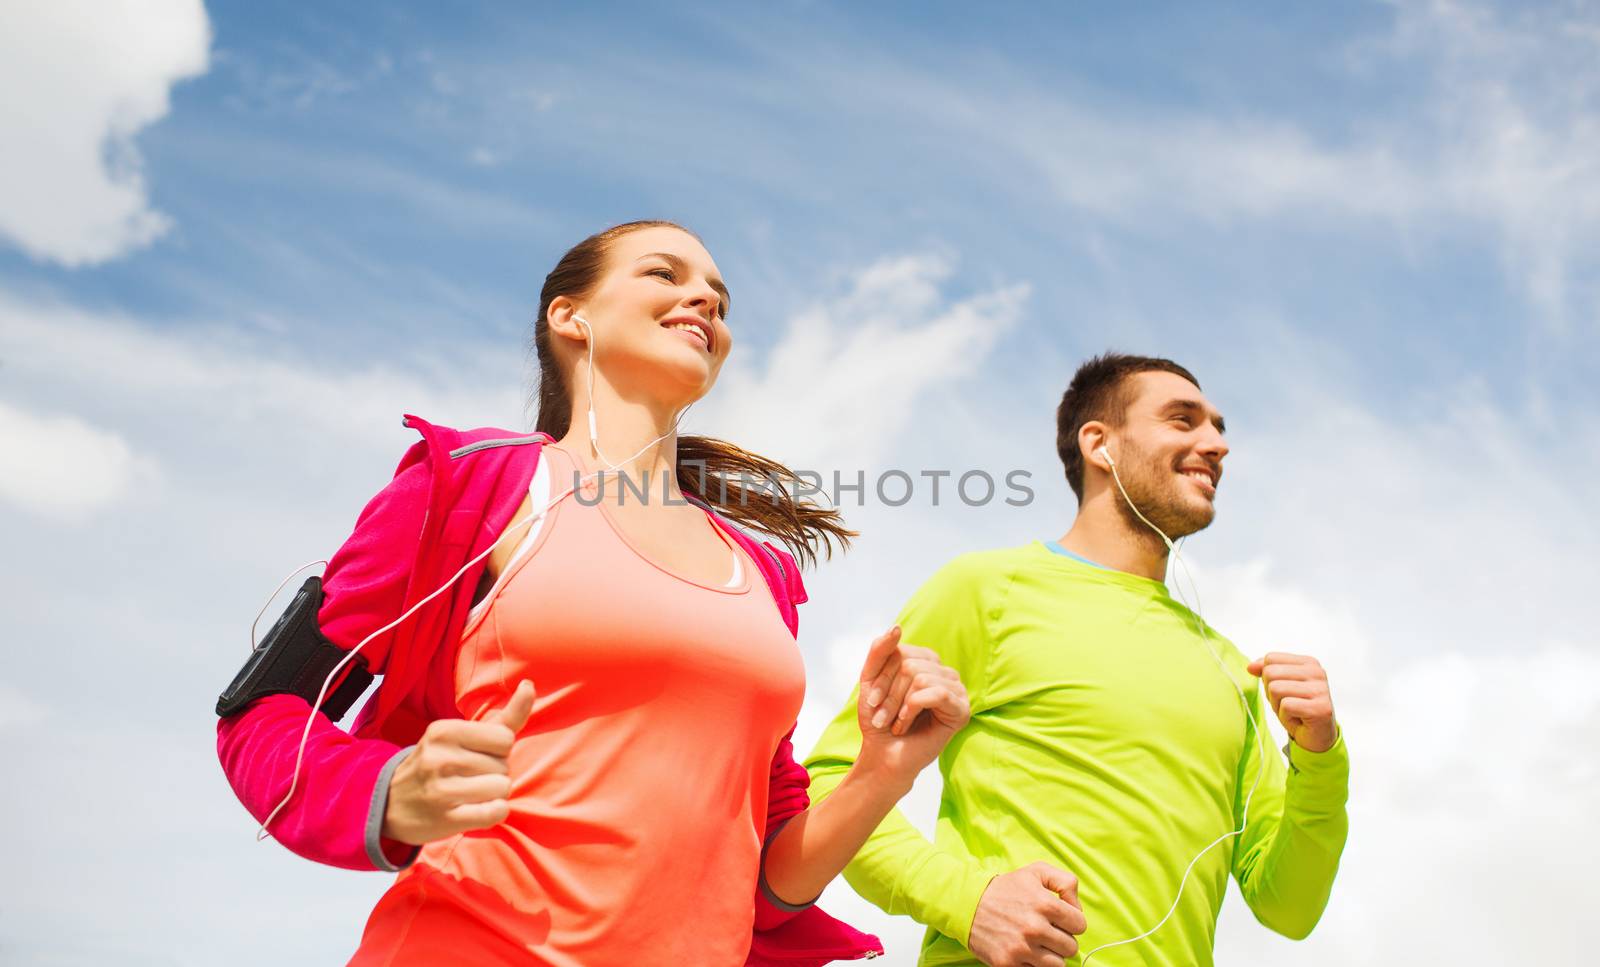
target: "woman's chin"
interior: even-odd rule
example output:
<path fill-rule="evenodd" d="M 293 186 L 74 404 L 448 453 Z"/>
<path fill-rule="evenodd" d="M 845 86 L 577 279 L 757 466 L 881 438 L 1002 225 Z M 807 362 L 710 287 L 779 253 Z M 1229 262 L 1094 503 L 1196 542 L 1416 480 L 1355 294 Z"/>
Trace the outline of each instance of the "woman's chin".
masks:
<path fill-rule="evenodd" d="M 662 365 L 657 371 L 656 398 L 673 409 L 682 409 L 707 395 L 714 385 L 716 374 L 708 365 Z"/>

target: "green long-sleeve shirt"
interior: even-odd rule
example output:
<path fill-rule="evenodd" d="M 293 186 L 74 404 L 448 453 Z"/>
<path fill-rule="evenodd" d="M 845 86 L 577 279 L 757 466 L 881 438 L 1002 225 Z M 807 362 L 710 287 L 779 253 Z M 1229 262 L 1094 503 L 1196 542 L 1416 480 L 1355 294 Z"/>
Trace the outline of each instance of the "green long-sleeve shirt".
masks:
<path fill-rule="evenodd" d="M 1081 563 L 1035 544 L 963 555 L 942 568 L 914 595 L 899 618 L 906 642 L 934 649 L 961 677 L 971 697 L 972 719 L 939 759 L 945 785 L 932 844 L 896 810 L 883 821 L 844 873 L 861 895 L 891 914 L 906 914 L 927 925 L 921 965 L 976 964 L 964 946 L 979 899 L 991 878 L 1040 860 L 1076 873 L 1088 930 L 1080 939 L 1082 951 L 1140 934 L 1157 923 L 1173 902 L 1184 868 L 1202 847 L 1237 826 L 1263 760 L 1266 768 L 1249 801 L 1246 831 L 1216 846 L 1196 864 L 1173 917 L 1150 938 L 1097 953 L 1090 965 L 1211 965 L 1215 926 L 1230 871 L 1259 921 L 1295 939 L 1309 933 L 1324 910 L 1346 837 L 1348 764 L 1342 737 L 1331 750 L 1316 755 L 1292 745 L 1289 770 L 1265 729 L 1267 710 L 1245 656 L 1209 628 L 1207 638 L 1250 703 L 1263 731 L 1260 743 L 1240 701 L 1199 634 L 1200 621 L 1158 582 Z M 836 788 L 860 749 L 854 695 L 807 759 L 815 800 Z"/>

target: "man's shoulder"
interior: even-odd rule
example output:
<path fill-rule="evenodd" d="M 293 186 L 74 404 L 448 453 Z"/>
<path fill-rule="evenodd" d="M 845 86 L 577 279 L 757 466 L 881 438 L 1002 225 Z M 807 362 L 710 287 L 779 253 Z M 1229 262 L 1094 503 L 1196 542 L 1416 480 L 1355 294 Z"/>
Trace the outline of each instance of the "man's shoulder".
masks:
<path fill-rule="evenodd" d="M 1033 543 L 1020 546 L 978 550 L 961 553 L 949 560 L 935 572 L 931 579 L 953 584 L 982 584 L 986 582 L 1006 580 L 1020 568 L 1024 567 L 1034 552 Z"/>

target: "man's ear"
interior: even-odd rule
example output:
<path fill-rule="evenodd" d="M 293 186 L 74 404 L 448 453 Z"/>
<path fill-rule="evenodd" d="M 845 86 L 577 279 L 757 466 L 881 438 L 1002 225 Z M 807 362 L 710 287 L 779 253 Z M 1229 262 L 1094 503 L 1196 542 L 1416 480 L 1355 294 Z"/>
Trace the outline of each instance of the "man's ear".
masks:
<path fill-rule="evenodd" d="M 558 296 L 551 301 L 546 314 L 547 325 L 552 334 L 575 342 L 586 346 L 590 338 L 585 326 L 577 321 L 575 317 L 581 314 L 575 302 L 567 296 Z"/>
<path fill-rule="evenodd" d="M 1100 451 L 1108 442 L 1107 425 L 1100 421 L 1089 421 L 1081 426 L 1078 435 L 1078 443 L 1081 457 L 1086 467 L 1091 465 L 1106 473 L 1111 472 L 1111 465 L 1105 454 Z"/>

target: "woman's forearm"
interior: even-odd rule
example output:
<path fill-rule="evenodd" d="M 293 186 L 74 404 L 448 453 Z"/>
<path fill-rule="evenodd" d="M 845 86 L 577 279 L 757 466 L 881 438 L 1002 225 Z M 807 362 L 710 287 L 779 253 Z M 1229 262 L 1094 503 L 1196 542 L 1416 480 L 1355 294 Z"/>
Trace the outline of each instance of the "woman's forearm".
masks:
<path fill-rule="evenodd" d="M 911 788 L 911 781 L 865 766 L 858 761 L 831 795 L 790 820 L 765 850 L 764 873 L 769 890 L 780 900 L 795 905 L 812 902 L 856 854 L 881 821 Z"/>

